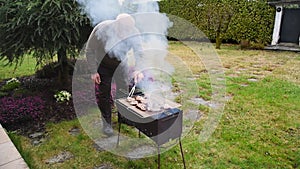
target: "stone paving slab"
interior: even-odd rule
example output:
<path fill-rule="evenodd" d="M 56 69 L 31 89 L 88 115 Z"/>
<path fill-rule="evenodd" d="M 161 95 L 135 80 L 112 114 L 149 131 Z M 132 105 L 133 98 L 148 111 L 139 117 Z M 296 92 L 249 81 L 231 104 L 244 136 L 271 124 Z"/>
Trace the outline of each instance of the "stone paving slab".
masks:
<path fill-rule="evenodd" d="M 3 128 L 0 128 L 0 144 L 10 141 L 10 139 Z"/>
<path fill-rule="evenodd" d="M 0 169 L 29 169 L 29 168 L 22 158 L 19 158 L 21 159 L 15 160 L 4 165 L 0 166 Z"/>
<path fill-rule="evenodd" d="M 29 168 L 14 145 L 8 136 L 4 128 L 3 128 L 0 123 L 0 169 L 29 169 Z"/>

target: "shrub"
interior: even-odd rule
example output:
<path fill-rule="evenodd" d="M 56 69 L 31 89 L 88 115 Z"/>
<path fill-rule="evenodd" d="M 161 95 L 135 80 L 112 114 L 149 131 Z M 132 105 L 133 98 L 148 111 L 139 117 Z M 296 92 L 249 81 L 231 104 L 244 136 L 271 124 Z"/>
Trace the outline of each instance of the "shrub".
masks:
<path fill-rule="evenodd" d="M 58 62 L 54 62 L 50 63 L 44 66 L 40 69 L 36 71 L 35 76 L 38 78 L 56 78 L 59 74 L 59 72 L 61 68 Z M 74 66 L 75 61 L 72 60 L 68 60 L 69 72 L 70 75 L 72 75 L 74 68 L 73 64 Z"/>
<path fill-rule="evenodd" d="M 48 79 L 44 78 L 44 79 L 37 78 L 34 76 L 30 76 L 28 77 L 24 77 L 21 79 L 22 85 L 23 88 L 28 89 L 31 91 L 36 91 L 41 89 L 44 90 L 46 88 L 51 88 L 51 87 L 54 83 L 54 79 Z"/>
<path fill-rule="evenodd" d="M 2 92 L 6 92 L 11 91 L 17 88 L 19 88 L 21 83 L 20 82 L 20 81 L 15 78 L 11 78 L 13 79 L 8 80 L 5 85 L 2 86 L 1 89 Z"/>
<path fill-rule="evenodd" d="M 23 98 L 5 97 L 0 99 L 0 123 L 4 124 L 12 124 L 10 123 L 29 121 L 37 119 L 43 111 L 45 107 L 45 103 L 40 97 L 36 96 L 28 96 Z"/>
<path fill-rule="evenodd" d="M 8 94 L 10 93 L 0 91 L 0 98 L 6 96 L 10 95 Z"/>

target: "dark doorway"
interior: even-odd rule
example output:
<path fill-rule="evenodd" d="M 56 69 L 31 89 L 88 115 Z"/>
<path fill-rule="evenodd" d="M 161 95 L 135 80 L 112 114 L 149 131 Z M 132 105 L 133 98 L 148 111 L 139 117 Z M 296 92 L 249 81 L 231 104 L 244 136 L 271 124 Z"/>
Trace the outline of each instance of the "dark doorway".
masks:
<path fill-rule="evenodd" d="M 283 15 L 281 27 L 280 38 L 280 42 L 295 43 L 299 44 L 300 28 L 300 8 L 296 8 L 298 9 L 284 9 L 283 11 Z"/>

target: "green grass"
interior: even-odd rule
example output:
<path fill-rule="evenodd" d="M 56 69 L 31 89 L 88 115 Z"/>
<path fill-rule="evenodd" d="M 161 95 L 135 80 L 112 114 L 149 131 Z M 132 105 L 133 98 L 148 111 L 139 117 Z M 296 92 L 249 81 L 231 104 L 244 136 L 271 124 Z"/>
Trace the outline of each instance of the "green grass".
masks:
<path fill-rule="evenodd" d="M 223 116 L 213 135 L 205 142 L 201 142 L 199 137 L 210 109 L 202 105 L 198 108 L 203 112 L 203 117 L 194 124 L 193 128 L 183 140 L 183 146 L 187 168 L 197 169 L 202 168 L 234 169 L 239 168 L 243 169 L 262 168 L 300 168 L 300 80 L 299 76 L 300 58 L 299 53 L 287 52 L 279 52 L 256 50 L 239 50 L 237 46 L 231 45 L 224 45 L 222 49 L 217 51 L 225 69 L 227 95 L 232 98 L 226 103 Z M 108 164 L 117 169 L 141 169 L 148 168 L 152 169 L 157 168 L 156 157 L 132 160 L 104 151 L 96 151 L 93 142 L 83 130 L 79 121 L 75 120 L 63 122 L 57 124 L 49 123 L 46 128 L 48 135 L 46 141 L 38 146 L 31 145 L 30 140 L 26 137 L 14 134 L 9 136 L 16 138 L 16 143 L 22 154 L 33 169 L 54 168 L 60 168 L 64 169 L 75 168 L 91 169 L 102 164 Z M 207 100 L 211 100 L 211 89 L 208 75 L 204 68 L 190 49 L 176 42 L 172 42 L 170 48 L 171 53 L 180 57 L 188 65 L 193 74 L 199 77 L 194 81 L 199 89 L 199 93 L 184 93 L 181 99 L 186 99 L 193 96 L 199 96 Z M 183 168 L 178 145 L 161 155 L 161 169 L 176 169 Z M 75 157 L 65 162 L 52 165 L 46 164 L 45 160 L 62 151 L 70 151 Z M 184 85 L 189 86 L 181 78 L 186 72 L 177 71 L 174 76 L 175 82 L 182 86 L 176 87 L 176 90 L 182 90 Z M 131 135 L 137 135 L 132 128 L 123 125 L 122 132 Z M 74 127 L 81 128 L 81 134 L 73 136 L 67 132 Z M 248 78 L 257 78 L 258 82 L 250 82 Z M 183 101 L 184 107 L 188 107 L 187 103 Z M 178 67 L 182 67 L 179 63 Z"/>
<path fill-rule="evenodd" d="M 227 145 L 229 151 L 233 151 L 228 158 L 236 157 L 234 158 L 238 165 L 242 168 L 292 168 L 295 166 L 299 166 L 299 157 L 296 156 L 299 152 L 299 145 L 300 113 L 299 115 L 300 106 L 299 102 L 300 98 L 300 87 L 292 83 L 269 77 L 258 83 L 253 83 L 241 90 L 239 87 L 235 87 L 235 89 L 231 89 L 235 96 L 234 99 L 227 104 L 224 116 L 218 131 L 215 133 L 220 142 L 233 144 L 231 145 Z M 236 155 L 240 155 L 241 153 L 234 154 L 235 151 L 241 151 L 243 155 L 246 159 L 237 158 Z M 292 134 L 291 135 L 291 131 L 296 133 Z"/>
<path fill-rule="evenodd" d="M 16 148 L 17 148 L 25 162 L 26 162 L 29 168 L 34 168 L 35 164 L 34 166 L 35 162 L 33 161 L 33 157 L 30 150 L 26 149 L 23 148 L 24 143 L 24 139 L 23 137 L 19 135 L 14 132 L 9 132 L 7 133 L 10 138 L 14 144 Z"/>
<path fill-rule="evenodd" d="M 1 62 L 0 60 L 0 68 L 1 66 L 0 73 L 0 80 L 7 79 L 15 77 L 26 76 L 31 75 L 35 73 L 36 64 L 36 60 L 30 55 L 26 55 L 23 60 L 22 64 L 15 67 L 15 64 L 11 65 L 7 65 L 7 61 L 2 60 Z"/>

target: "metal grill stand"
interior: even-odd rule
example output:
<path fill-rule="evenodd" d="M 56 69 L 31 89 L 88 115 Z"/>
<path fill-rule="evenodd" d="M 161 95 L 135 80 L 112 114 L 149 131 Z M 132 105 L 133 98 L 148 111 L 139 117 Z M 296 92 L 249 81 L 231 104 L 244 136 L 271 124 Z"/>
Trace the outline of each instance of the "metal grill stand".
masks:
<path fill-rule="evenodd" d="M 118 124 L 119 122 L 117 146 L 119 145 L 119 137 L 122 123 L 133 126 L 143 133 L 150 138 L 156 143 L 158 151 L 158 169 L 160 169 L 160 146 L 166 143 L 172 139 L 179 139 L 180 150 L 183 162 L 184 168 L 185 169 L 186 167 L 182 145 L 181 141 L 182 127 L 182 115 L 183 113 L 181 109 L 175 108 L 169 109 L 159 113 L 146 117 L 142 117 L 137 113 L 138 111 L 131 107 L 131 109 L 124 101 L 116 100 L 116 104 L 119 111 L 118 114 Z"/>

